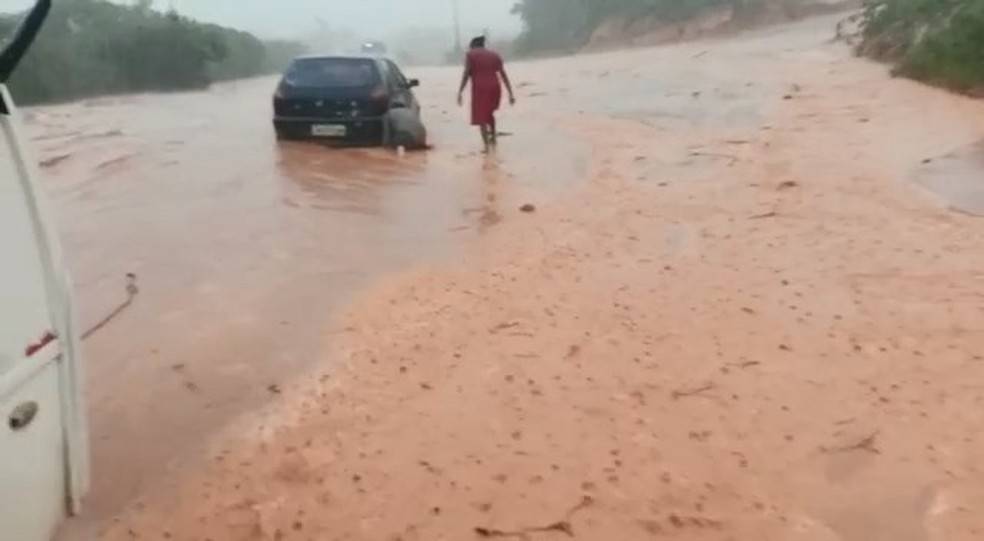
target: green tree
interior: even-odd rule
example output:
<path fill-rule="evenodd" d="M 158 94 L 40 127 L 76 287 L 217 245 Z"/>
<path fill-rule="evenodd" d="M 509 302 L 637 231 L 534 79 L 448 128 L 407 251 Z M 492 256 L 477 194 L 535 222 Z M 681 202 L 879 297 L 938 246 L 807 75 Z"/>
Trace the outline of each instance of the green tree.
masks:
<path fill-rule="evenodd" d="M 10 82 L 11 90 L 22 103 L 37 103 L 66 100 L 101 94 L 142 91 L 195 89 L 205 87 L 214 81 L 253 76 L 281 69 L 289 59 L 288 55 L 301 53 L 303 47 L 289 42 L 265 43 L 249 33 L 194 21 L 174 11 L 163 13 L 151 10 L 151 2 L 142 0 L 128 6 L 97 0 L 63 0 L 56 3 L 42 32 Z M 0 36 L 10 35 L 16 27 L 19 17 L 0 17 Z"/>

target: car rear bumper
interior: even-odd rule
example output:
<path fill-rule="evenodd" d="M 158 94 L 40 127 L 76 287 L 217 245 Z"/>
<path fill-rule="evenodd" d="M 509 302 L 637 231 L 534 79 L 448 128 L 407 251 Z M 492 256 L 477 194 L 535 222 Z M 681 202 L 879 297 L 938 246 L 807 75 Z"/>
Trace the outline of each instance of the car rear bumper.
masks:
<path fill-rule="evenodd" d="M 336 118 L 304 117 L 275 117 L 273 121 L 277 133 L 282 137 L 293 139 L 308 139 L 370 142 L 381 142 L 384 132 L 384 117 Z M 313 136 L 313 127 L 319 125 L 340 125 L 345 126 L 345 136 Z"/>

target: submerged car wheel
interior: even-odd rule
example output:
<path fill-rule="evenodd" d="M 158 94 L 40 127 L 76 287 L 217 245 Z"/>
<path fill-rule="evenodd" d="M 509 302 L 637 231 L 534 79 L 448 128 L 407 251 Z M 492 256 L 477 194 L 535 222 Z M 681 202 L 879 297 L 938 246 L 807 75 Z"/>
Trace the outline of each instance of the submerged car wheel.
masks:
<path fill-rule="evenodd" d="M 393 148 L 402 146 L 408 149 L 421 149 L 427 147 L 427 138 L 426 129 L 418 115 L 409 109 L 401 108 L 391 110 L 384 121 L 384 145 Z"/>
<path fill-rule="evenodd" d="M 392 126 L 391 113 L 388 113 L 381 121 L 381 145 L 385 148 L 393 148 L 399 145 L 392 144 L 392 136 L 393 130 Z"/>
<path fill-rule="evenodd" d="M 275 126 L 275 131 L 277 141 L 288 141 L 296 139 L 286 128 Z"/>

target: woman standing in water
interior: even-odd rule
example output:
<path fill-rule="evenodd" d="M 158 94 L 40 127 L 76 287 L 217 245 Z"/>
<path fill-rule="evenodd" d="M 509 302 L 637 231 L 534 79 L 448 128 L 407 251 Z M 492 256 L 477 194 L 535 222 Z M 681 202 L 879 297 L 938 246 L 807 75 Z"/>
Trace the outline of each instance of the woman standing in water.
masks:
<path fill-rule="evenodd" d="M 499 108 L 501 100 L 501 82 L 505 84 L 511 104 L 515 104 L 514 93 L 502 59 L 499 54 L 486 48 L 486 38 L 482 36 L 472 39 L 466 58 L 465 66 L 458 95 L 459 106 L 463 103 L 463 92 L 469 80 L 471 80 L 472 93 L 471 108 L 471 124 L 479 126 L 486 152 L 497 144 L 497 137 L 495 113 Z"/>

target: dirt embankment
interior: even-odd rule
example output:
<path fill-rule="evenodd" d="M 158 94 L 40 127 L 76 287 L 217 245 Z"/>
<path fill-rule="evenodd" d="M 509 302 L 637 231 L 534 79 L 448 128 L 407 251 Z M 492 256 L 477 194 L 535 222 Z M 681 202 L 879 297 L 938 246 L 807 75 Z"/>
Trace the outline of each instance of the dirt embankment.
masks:
<path fill-rule="evenodd" d="M 650 46 L 674 43 L 706 37 L 726 35 L 753 28 L 790 22 L 812 16 L 860 8 L 860 0 L 773 0 L 767 2 L 757 3 L 752 7 L 741 10 L 732 5 L 710 8 L 687 20 L 669 22 L 657 16 L 630 17 L 620 16 L 608 18 L 593 32 L 584 51 L 596 51 L 627 47 Z"/>

